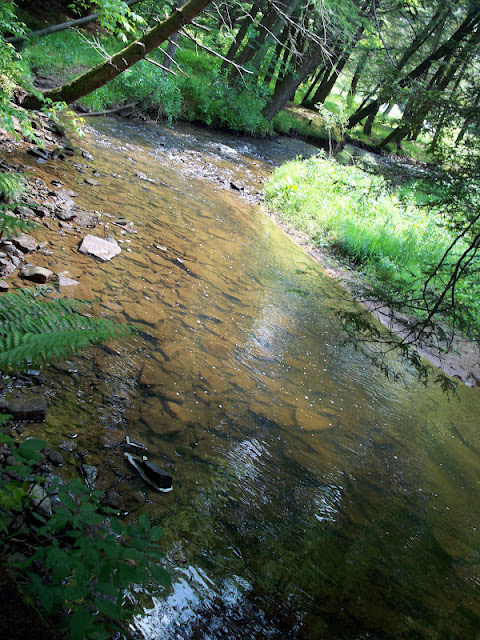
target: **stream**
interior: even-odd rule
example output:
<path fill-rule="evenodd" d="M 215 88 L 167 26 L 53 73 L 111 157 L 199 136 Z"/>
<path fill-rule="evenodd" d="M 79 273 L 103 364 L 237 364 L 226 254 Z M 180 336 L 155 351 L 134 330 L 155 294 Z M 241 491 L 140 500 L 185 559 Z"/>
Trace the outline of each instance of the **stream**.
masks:
<path fill-rule="evenodd" d="M 75 158 L 39 165 L 24 157 L 39 178 L 58 180 L 78 193 L 78 205 L 101 213 L 102 225 L 91 231 L 94 235 L 114 234 L 123 250 L 113 261 L 101 263 L 78 252 L 79 234 L 65 224 L 63 234 L 43 229 L 54 255 L 36 257 L 36 263 L 79 280 L 80 285 L 63 287 L 65 295 L 94 299 L 93 313 L 133 324 L 139 333 L 85 352 L 48 368 L 43 375 L 50 380 L 49 414 L 44 426 L 24 429 L 56 446 L 70 442 L 72 454 L 65 453 L 67 468 L 79 463 L 74 452 L 88 450 L 87 462 L 98 467 L 97 488 L 115 487 L 132 513 L 147 512 L 164 530 L 163 547 L 173 587 L 136 594 L 145 609 L 131 624 L 146 640 L 289 639 L 361 640 L 404 639 L 472 639 L 480 637 L 480 446 L 478 437 L 480 391 L 458 385 L 456 395 L 445 395 L 432 381 L 425 386 L 402 362 L 392 363 L 404 374 L 400 381 L 389 380 L 343 338 L 335 309 L 347 303 L 344 292 L 261 211 L 256 201 L 274 165 L 301 155 L 313 155 L 317 149 L 295 140 L 262 141 L 234 137 L 186 125 L 170 129 L 158 123 L 138 123 L 109 118 L 88 120 L 85 138 L 76 140 Z M 147 445 L 150 458 L 174 477 L 174 490 L 163 494 L 150 490 L 126 462 L 121 445 L 127 435 Z M 136 233 L 125 233 L 111 222 L 121 215 L 133 222 Z M 81 184 L 95 169 L 97 185 Z M 80 155 L 79 147 L 93 155 L 91 162 Z"/>

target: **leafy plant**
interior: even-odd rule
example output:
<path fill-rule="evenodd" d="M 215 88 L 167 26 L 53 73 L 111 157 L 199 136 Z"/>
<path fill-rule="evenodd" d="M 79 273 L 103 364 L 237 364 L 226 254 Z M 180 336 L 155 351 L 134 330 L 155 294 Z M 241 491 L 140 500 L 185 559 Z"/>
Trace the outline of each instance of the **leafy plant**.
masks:
<path fill-rule="evenodd" d="M 100 507 L 101 492 L 91 490 L 79 479 L 63 484 L 59 481 L 48 486 L 50 493 L 57 493 L 51 515 L 42 515 L 31 506 L 33 485 L 45 484 L 43 478 L 32 478 L 36 464 L 42 460 L 42 453 L 45 443 L 36 439 L 28 439 L 15 448 L 12 438 L 4 436 L 0 439 L 9 445 L 16 460 L 15 470 L 21 480 L 3 479 L 0 475 L 0 517 L 1 547 L 5 556 L 15 550 L 23 552 L 25 559 L 11 564 L 29 579 L 24 589 L 42 608 L 49 615 L 61 618 L 61 626 L 68 629 L 71 640 L 107 640 L 115 629 L 122 629 L 121 620 L 132 614 L 133 610 L 126 602 L 125 593 L 132 585 L 147 585 L 152 578 L 159 585 L 169 585 L 168 573 L 158 564 L 164 555 L 157 548 L 163 532 L 159 526 L 152 526 L 146 513 L 141 515 L 137 524 L 125 524 L 115 515 L 113 509 Z M 25 528 L 27 514 L 32 525 Z"/>
<path fill-rule="evenodd" d="M 26 288 L 10 293 L 4 294 L 0 299 L 0 370 L 23 369 L 31 364 L 44 365 L 54 358 L 63 357 L 70 353 L 87 347 L 92 344 L 106 341 L 116 336 L 132 333 L 131 327 L 101 318 L 96 319 L 84 313 L 86 302 L 74 300 L 47 297 L 48 289 L 36 289 Z"/>

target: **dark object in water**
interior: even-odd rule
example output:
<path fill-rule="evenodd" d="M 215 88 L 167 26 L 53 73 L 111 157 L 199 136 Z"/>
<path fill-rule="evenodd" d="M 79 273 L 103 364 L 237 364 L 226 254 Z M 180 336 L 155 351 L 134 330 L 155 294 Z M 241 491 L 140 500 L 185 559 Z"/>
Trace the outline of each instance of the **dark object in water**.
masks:
<path fill-rule="evenodd" d="M 127 459 L 138 472 L 143 480 L 159 491 L 163 492 L 167 492 L 171 491 L 173 482 L 172 477 L 155 464 L 149 461 L 146 456 L 140 457 L 125 452 L 124 454 Z"/>

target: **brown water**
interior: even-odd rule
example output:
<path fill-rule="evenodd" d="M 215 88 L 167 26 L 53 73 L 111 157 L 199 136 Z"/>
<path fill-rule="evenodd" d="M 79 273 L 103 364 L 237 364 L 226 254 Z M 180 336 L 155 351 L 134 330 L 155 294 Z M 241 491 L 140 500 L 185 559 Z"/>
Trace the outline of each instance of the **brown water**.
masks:
<path fill-rule="evenodd" d="M 103 215 L 109 229 L 94 229 L 95 235 L 112 232 L 122 242 L 122 255 L 103 265 L 77 253 L 78 233 L 67 230 L 64 237 L 47 234 L 58 255 L 35 260 L 79 279 L 82 285 L 69 288 L 70 295 L 96 297 L 95 312 L 135 323 L 138 335 L 76 357 L 46 372 L 55 385 L 45 432 L 54 445 L 68 440 L 67 433 L 77 431 L 76 448 L 90 451 L 86 462 L 99 465 L 99 487 L 116 486 L 130 509 L 139 514 L 145 509 L 163 526 L 172 590 L 155 596 L 133 626 L 149 639 L 446 639 L 480 639 L 480 498 L 479 391 L 458 387 L 458 397 L 447 398 L 435 385 L 422 386 L 408 369 L 401 384 L 387 379 L 343 341 L 332 304 L 340 291 L 250 200 L 275 163 L 314 150 L 291 141 L 261 142 L 216 135 L 184 126 L 172 131 L 157 125 L 94 120 L 80 145 L 94 154 L 94 163 L 75 156 L 74 161 L 89 165 L 81 175 L 70 162 L 48 165 L 48 171 L 79 192 L 79 205 L 133 220 L 138 233 L 124 235 Z M 153 458 L 174 476 L 174 490 L 166 495 L 150 492 L 125 464 L 119 444 L 127 434 L 147 445 Z M 95 167 L 100 187 L 77 186 Z M 245 187 L 242 194 L 230 187 L 230 181 Z M 139 171 L 151 182 L 134 176 Z"/>

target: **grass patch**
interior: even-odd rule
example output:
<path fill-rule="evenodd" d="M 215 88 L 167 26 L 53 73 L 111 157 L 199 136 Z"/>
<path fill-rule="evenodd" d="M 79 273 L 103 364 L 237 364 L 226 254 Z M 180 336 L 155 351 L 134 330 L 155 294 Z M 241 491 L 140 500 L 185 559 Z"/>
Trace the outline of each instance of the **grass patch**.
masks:
<path fill-rule="evenodd" d="M 172 120 L 178 118 L 189 121 L 201 121 L 214 127 L 254 134 L 268 133 L 271 129 L 262 114 L 267 99 L 266 92 L 251 79 L 236 86 L 229 84 L 226 75 L 220 71 L 220 61 L 202 51 L 198 51 L 192 43 L 182 41 L 176 57 L 177 61 L 184 73 L 175 70 L 177 75 L 168 74 L 145 60 L 141 61 L 104 86 L 81 99 L 79 103 L 94 111 L 100 111 L 136 101 L 140 108 L 155 118 Z M 72 30 L 48 36 L 28 44 L 25 49 L 25 59 L 36 72 L 53 74 L 67 80 L 102 61 L 104 57 L 87 38 Z M 112 35 L 96 40 L 104 51 L 110 56 L 123 46 Z M 161 63 L 164 59 L 161 47 L 149 56 Z M 50 55 L 53 49 L 56 56 Z"/>
<path fill-rule="evenodd" d="M 330 248 L 361 270 L 372 288 L 385 294 L 385 299 L 405 300 L 406 305 L 420 299 L 426 274 L 439 262 L 454 236 L 444 220 L 430 208 L 415 202 L 414 190 L 403 187 L 402 192 L 394 192 L 383 177 L 372 175 L 355 166 L 343 166 L 321 154 L 308 160 L 289 162 L 276 170 L 266 188 L 267 204 L 277 212 L 284 221 L 306 234 L 316 245 Z M 480 335 L 480 278 L 473 267 L 459 283 L 457 289 L 457 321 L 474 335 Z M 433 298 L 441 289 L 445 272 L 430 283 L 430 294 Z M 445 267 L 447 273 L 466 246 L 460 242 Z"/>

